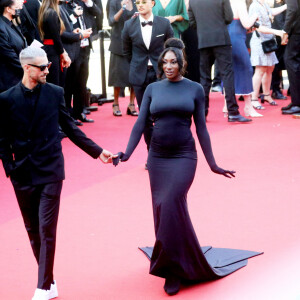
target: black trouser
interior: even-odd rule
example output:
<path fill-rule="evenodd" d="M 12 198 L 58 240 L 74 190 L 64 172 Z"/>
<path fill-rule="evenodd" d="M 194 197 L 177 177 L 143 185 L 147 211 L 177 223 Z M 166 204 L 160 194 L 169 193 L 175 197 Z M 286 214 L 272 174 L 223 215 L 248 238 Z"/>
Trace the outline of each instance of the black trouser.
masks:
<path fill-rule="evenodd" d="M 200 80 L 205 92 L 205 114 L 208 115 L 209 101 L 209 95 L 212 82 L 211 75 L 211 69 L 216 60 L 219 69 L 225 90 L 225 97 L 227 105 L 228 113 L 230 115 L 235 115 L 239 114 L 238 107 L 235 96 L 234 78 L 234 74 L 232 64 L 232 53 L 231 46 L 219 46 L 215 47 L 212 47 L 200 49 Z"/>
<path fill-rule="evenodd" d="M 156 74 L 154 68 L 148 68 L 145 80 L 143 85 L 141 86 L 133 85 L 134 90 L 138 105 L 139 109 L 141 108 L 142 101 L 144 93 L 146 89 L 149 84 L 155 82 L 157 79 Z M 144 132 L 144 139 L 147 145 L 147 149 L 149 150 L 152 135 L 153 129 L 153 121 L 151 117 L 150 115 L 147 121 Z"/>
<path fill-rule="evenodd" d="M 286 47 L 285 56 L 285 61 L 286 67 L 288 74 L 290 86 L 291 100 L 292 104 L 295 106 L 300 106 L 300 86 L 299 82 L 300 74 L 300 35 L 293 34 L 289 37 L 289 41 Z"/>
<path fill-rule="evenodd" d="M 59 211 L 60 197 L 62 186 L 62 181 L 34 186 L 30 185 L 24 185 L 14 181 L 12 181 L 15 192 L 29 238 L 34 255 L 38 263 L 38 288 L 49 290 L 52 282 L 53 282 L 53 270 L 55 251 L 57 222 Z"/>
<path fill-rule="evenodd" d="M 76 119 L 80 118 L 83 111 L 84 105 L 88 102 L 87 98 L 88 96 L 86 88 L 88 78 L 89 74 L 89 67 L 90 47 L 81 48 L 78 56 L 71 65 L 68 71 L 66 81 L 65 90 L 66 106 L 70 109 L 71 105 L 72 94 L 73 96 L 73 105 L 72 116 Z"/>
<path fill-rule="evenodd" d="M 276 63 L 272 74 L 271 90 L 274 92 L 280 92 L 281 90 L 282 77 L 282 73 L 281 71 L 285 69 L 284 59 L 284 55 L 286 47 L 285 45 L 281 45 L 281 40 L 280 38 L 276 40 L 279 46 L 278 50 L 276 50 L 276 55 L 279 62 L 277 65 Z"/>

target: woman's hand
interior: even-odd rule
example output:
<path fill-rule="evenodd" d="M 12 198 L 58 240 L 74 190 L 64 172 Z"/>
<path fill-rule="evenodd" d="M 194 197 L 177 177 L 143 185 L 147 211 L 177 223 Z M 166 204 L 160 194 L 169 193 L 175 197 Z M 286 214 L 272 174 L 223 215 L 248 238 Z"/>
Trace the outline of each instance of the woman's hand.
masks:
<path fill-rule="evenodd" d="M 169 20 L 171 24 L 177 21 L 177 16 L 166 16 L 168 17 L 164 17 Z"/>
<path fill-rule="evenodd" d="M 128 160 L 130 158 L 127 155 L 122 152 L 118 152 L 115 156 L 114 154 L 112 161 L 114 166 L 117 166 L 120 162 L 124 162 Z"/>
<path fill-rule="evenodd" d="M 69 58 L 67 51 L 66 53 L 66 51 L 64 52 L 60 55 L 61 64 L 61 68 L 68 68 L 70 66 L 71 62 L 70 56 Z"/>
<path fill-rule="evenodd" d="M 211 169 L 214 173 L 222 175 L 228 178 L 231 178 L 236 176 L 233 174 L 237 172 L 233 171 L 225 170 L 217 166 L 212 167 Z"/>

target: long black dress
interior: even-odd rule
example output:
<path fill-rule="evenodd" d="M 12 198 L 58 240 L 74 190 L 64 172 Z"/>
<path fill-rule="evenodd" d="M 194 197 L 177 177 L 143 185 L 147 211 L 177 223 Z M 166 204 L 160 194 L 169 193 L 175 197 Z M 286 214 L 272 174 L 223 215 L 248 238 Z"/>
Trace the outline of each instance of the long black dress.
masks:
<path fill-rule="evenodd" d="M 128 159 L 137 145 L 142 135 L 148 114 L 152 114 L 155 123 L 147 162 L 150 180 L 156 240 L 153 248 L 147 247 L 142 249 L 151 260 L 150 274 L 166 278 L 171 274 L 175 275 L 183 280 L 192 281 L 203 281 L 215 279 L 228 275 L 247 264 L 247 258 L 261 254 L 257 252 L 229 249 L 220 249 L 209 247 L 201 248 L 193 228 L 189 215 L 187 205 L 187 194 L 194 178 L 197 162 L 197 154 L 193 137 L 190 128 L 193 117 L 196 128 L 197 135 L 207 162 L 211 168 L 216 166 L 211 147 L 209 135 L 206 127 L 204 91 L 201 85 L 185 78 L 177 82 L 172 82 L 166 79 L 149 85 L 145 92 L 139 116 L 133 128 L 123 161 Z"/>

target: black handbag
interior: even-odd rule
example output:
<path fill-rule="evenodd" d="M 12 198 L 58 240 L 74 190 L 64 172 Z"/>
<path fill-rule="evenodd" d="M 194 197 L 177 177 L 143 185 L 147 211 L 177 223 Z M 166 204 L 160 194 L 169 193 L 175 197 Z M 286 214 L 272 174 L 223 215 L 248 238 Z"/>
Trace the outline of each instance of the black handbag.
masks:
<path fill-rule="evenodd" d="M 262 48 L 264 53 L 267 54 L 277 50 L 278 49 L 278 45 L 275 36 L 274 38 L 264 41 L 261 42 Z M 256 31 L 255 30 L 256 35 L 261 38 L 259 33 Z"/>
<path fill-rule="evenodd" d="M 273 38 L 272 39 L 264 41 L 265 42 L 261 42 L 264 53 L 270 53 L 277 50 L 278 49 L 278 45 L 276 40 L 277 39 Z"/>

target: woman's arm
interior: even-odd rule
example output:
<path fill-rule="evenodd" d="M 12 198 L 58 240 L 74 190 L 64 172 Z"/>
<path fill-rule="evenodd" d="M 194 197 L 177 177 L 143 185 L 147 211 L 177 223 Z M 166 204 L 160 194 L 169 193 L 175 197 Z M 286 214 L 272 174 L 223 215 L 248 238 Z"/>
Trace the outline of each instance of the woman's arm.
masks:
<path fill-rule="evenodd" d="M 254 13 L 253 15 L 249 16 L 247 9 L 246 2 L 246 1 L 242 0 L 244 1 L 233 1 L 232 3 L 232 7 L 233 11 L 237 14 L 237 16 L 240 20 L 244 28 L 248 29 L 251 28 L 257 19 L 258 17 L 258 15 Z"/>
<path fill-rule="evenodd" d="M 152 92 L 152 85 L 149 85 L 146 89 L 145 93 L 144 94 L 138 118 L 133 127 L 125 153 L 121 160 L 124 161 L 128 160 L 138 144 L 144 131 L 145 125 L 148 117 L 150 113 L 150 108 Z"/>
<path fill-rule="evenodd" d="M 271 8 L 272 15 L 275 16 L 283 12 L 287 9 L 287 4 L 285 4 L 279 7 L 273 8 Z"/>

